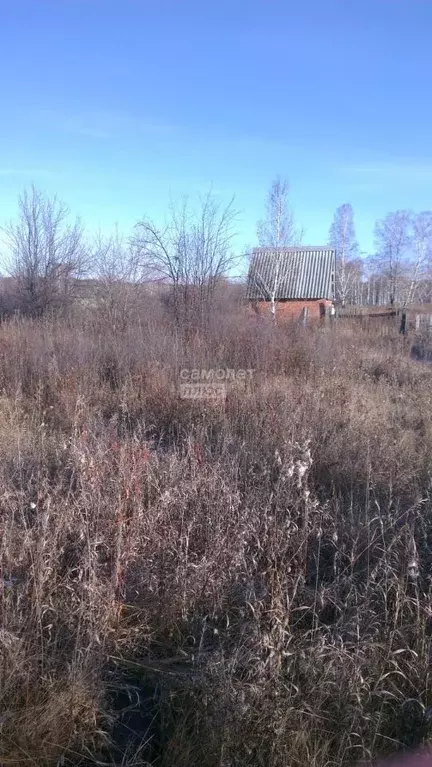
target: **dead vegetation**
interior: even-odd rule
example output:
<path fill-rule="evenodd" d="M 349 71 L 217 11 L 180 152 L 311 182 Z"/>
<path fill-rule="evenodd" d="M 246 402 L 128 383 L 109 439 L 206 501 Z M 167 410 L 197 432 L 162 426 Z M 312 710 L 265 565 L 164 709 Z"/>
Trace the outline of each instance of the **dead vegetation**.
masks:
<path fill-rule="evenodd" d="M 427 740 L 432 691 L 430 677 L 432 518 L 431 504 L 432 380 L 429 367 L 410 361 L 405 340 L 340 326 L 289 331 L 247 321 L 238 308 L 214 317 L 199 333 L 142 309 L 130 322 L 108 327 L 91 311 L 65 319 L 16 320 L 0 325 L 0 523 L 1 607 L 0 754 L 4 765 L 110 764 L 191 767 L 347 765 Z M 187 401 L 178 397 L 179 371 L 188 367 L 254 369 L 251 386 L 230 386 L 225 403 Z"/>

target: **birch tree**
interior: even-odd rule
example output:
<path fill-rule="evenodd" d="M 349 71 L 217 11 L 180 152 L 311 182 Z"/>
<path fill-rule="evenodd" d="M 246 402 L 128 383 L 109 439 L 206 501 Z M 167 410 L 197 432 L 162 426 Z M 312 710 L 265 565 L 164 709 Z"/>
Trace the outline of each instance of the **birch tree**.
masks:
<path fill-rule="evenodd" d="M 294 212 L 291 206 L 289 185 L 289 181 L 278 176 L 272 183 L 267 196 L 266 205 L 266 216 L 258 222 L 257 229 L 258 241 L 261 247 L 278 248 L 290 246 L 295 246 L 300 244 L 304 233 L 302 229 L 298 229 L 295 222 Z"/>
<path fill-rule="evenodd" d="M 410 228 L 412 221 L 412 212 L 405 210 L 399 210 L 388 214 L 381 220 L 377 222 L 375 229 L 375 237 L 377 249 L 377 254 L 375 258 L 376 264 L 388 281 L 390 294 L 390 302 L 405 302 L 407 298 L 407 292 L 405 288 L 407 274 L 409 273 L 410 257 L 412 241 L 410 233 Z"/>
<path fill-rule="evenodd" d="M 274 250 L 274 271 L 271 277 L 271 284 L 267 285 L 262 275 L 255 275 L 260 285 L 263 292 L 263 298 L 269 299 L 272 318 L 276 323 L 276 310 L 281 279 L 285 271 L 283 267 L 283 248 L 300 245 L 304 234 L 303 230 L 297 227 L 293 210 L 291 205 L 289 184 L 288 180 L 278 176 L 273 181 L 267 196 L 265 217 L 258 222 L 257 229 L 257 235 L 260 246 Z"/>
<path fill-rule="evenodd" d="M 355 233 L 353 215 L 353 209 L 351 204 L 346 203 L 337 208 L 330 230 L 329 242 L 332 247 L 336 249 L 337 266 L 336 269 L 336 293 L 343 306 L 345 306 L 347 299 L 350 287 L 354 277 L 354 269 L 350 268 L 350 262 L 358 256 L 358 245 L 355 238 Z"/>
<path fill-rule="evenodd" d="M 283 251 L 278 251 L 273 254 L 272 265 L 274 269 L 267 279 L 263 272 L 265 271 L 260 268 L 259 257 L 255 256 L 252 260 L 250 268 L 251 278 L 262 300 L 270 302 L 270 311 L 273 322 L 276 323 L 276 311 L 282 275 L 285 273 L 283 266 L 286 257 Z"/>
<path fill-rule="evenodd" d="M 418 290 L 419 282 L 424 280 L 431 262 L 432 254 L 432 211 L 424 211 L 415 215 L 413 219 L 413 233 L 412 240 L 413 260 L 411 272 L 410 286 L 408 294 L 407 303 L 412 303 L 416 296 Z"/>

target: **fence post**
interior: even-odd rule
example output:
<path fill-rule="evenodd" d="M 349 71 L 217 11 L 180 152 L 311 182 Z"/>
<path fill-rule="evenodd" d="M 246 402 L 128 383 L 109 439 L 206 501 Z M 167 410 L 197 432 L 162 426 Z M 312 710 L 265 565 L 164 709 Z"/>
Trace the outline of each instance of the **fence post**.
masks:
<path fill-rule="evenodd" d="M 415 329 L 416 331 L 419 330 L 420 326 L 420 315 L 418 314 L 416 314 L 415 319 Z"/>
<path fill-rule="evenodd" d="M 407 320 L 406 312 L 402 312 L 400 327 L 400 333 L 404 335 L 407 333 L 407 324 L 406 320 Z"/>

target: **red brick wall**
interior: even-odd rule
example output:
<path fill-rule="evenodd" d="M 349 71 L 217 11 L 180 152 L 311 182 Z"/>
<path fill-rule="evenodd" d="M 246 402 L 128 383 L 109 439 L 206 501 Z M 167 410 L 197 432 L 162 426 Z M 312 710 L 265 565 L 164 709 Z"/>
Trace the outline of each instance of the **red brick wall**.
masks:
<path fill-rule="evenodd" d="M 279 320 L 291 320 L 300 319 L 302 315 L 305 306 L 308 310 L 308 319 L 319 319 L 321 315 L 320 305 L 327 307 L 331 307 L 332 303 L 330 300 L 303 300 L 281 301 L 276 304 L 276 318 Z M 260 301 L 251 302 L 251 306 L 254 311 L 260 315 L 271 317 L 271 306 L 270 302 Z"/>

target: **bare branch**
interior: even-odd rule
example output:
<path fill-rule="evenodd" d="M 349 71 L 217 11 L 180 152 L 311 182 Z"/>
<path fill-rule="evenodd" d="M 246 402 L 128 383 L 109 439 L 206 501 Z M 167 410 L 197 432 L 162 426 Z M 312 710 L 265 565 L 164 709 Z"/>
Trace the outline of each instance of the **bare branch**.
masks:
<path fill-rule="evenodd" d="M 332 247 L 336 249 L 337 264 L 336 269 L 336 294 L 344 307 L 347 299 L 350 286 L 355 272 L 350 266 L 350 262 L 358 256 L 358 245 L 355 239 L 355 235 L 353 217 L 353 210 L 351 204 L 346 203 L 337 208 L 330 230 L 329 242 Z"/>
<path fill-rule="evenodd" d="M 413 261 L 407 303 L 412 303 L 416 296 L 418 290 L 419 282 L 425 280 L 432 257 L 432 211 L 424 211 L 414 216 L 413 223 Z"/>
<path fill-rule="evenodd" d="M 412 212 L 404 210 L 400 210 L 389 214 L 383 219 L 377 222 L 375 229 L 375 236 L 377 247 L 377 254 L 375 262 L 389 282 L 391 304 L 395 301 L 405 303 L 408 297 L 407 292 L 404 288 L 404 280 L 409 270 L 409 259 L 412 242 L 410 234 L 410 228 L 412 221 Z"/>
<path fill-rule="evenodd" d="M 264 247 L 278 247 L 294 246 L 300 244 L 304 234 L 303 230 L 298 230 L 295 223 L 294 213 L 291 207 L 289 196 L 289 182 L 285 179 L 278 177 L 272 182 L 271 188 L 268 193 L 266 205 L 266 217 L 258 222 L 257 229 L 257 233 L 259 244 Z"/>
<path fill-rule="evenodd" d="M 171 202 L 169 217 L 165 225 L 162 229 L 145 217 L 136 225 L 133 246 L 149 269 L 173 286 L 176 291 L 175 301 L 177 315 L 178 305 L 178 298 L 181 291 L 183 303 L 198 297 L 202 318 L 204 304 L 208 305 L 213 296 L 217 282 L 228 273 L 231 267 L 237 263 L 239 257 L 233 255 L 232 246 L 238 214 L 234 207 L 234 198 L 225 207 L 221 207 L 210 190 L 206 196 L 200 199 L 198 209 L 192 209 L 187 198 L 183 198 L 179 204 Z"/>
<path fill-rule="evenodd" d="M 40 314 L 49 309 L 57 309 L 66 305 L 73 297 L 77 278 L 81 276 L 88 267 L 89 253 L 84 244 L 82 225 L 78 219 L 69 224 L 69 208 L 56 197 L 50 198 L 32 186 L 29 191 L 25 190 L 18 200 L 18 220 L 10 222 L 2 229 L 12 264 L 11 272 L 16 284 L 22 309 L 28 313 Z"/>

